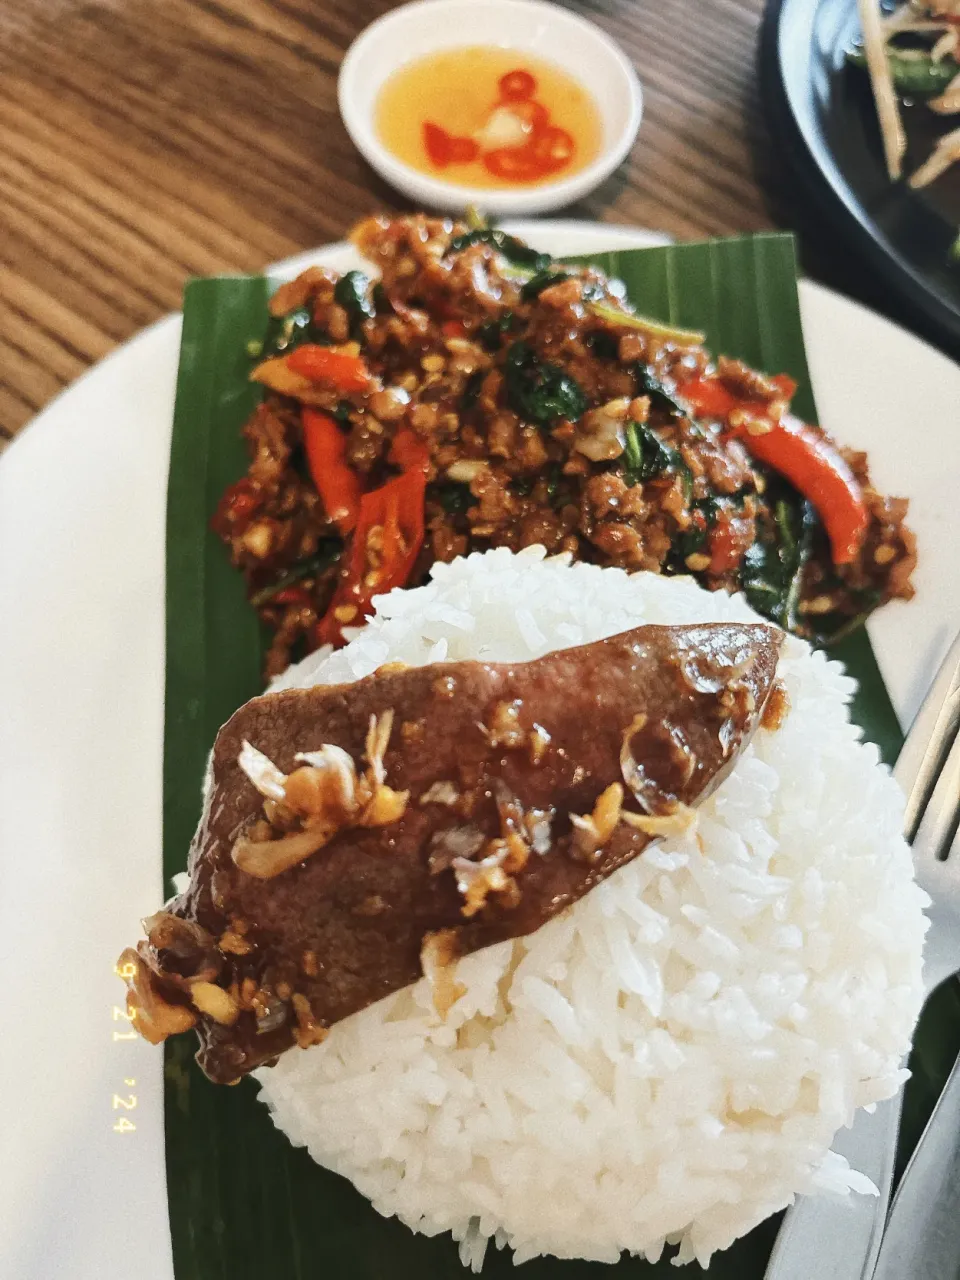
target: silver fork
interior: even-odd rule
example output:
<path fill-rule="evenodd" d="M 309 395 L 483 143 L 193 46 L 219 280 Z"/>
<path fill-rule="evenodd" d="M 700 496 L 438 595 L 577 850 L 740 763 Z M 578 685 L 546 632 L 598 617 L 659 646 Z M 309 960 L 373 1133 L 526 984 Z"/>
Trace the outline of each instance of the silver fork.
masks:
<path fill-rule="evenodd" d="M 908 796 L 905 824 L 907 839 L 912 838 L 917 880 L 932 899 L 931 926 L 925 947 L 924 982 L 928 993 L 960 969 L 960 673 L 960 637 L 948 657 L 954 664 L 952 680 L 934 723 L 925 752 L 910 737 L 900 758 L 916 781 Z M 960 1159 L 960 1062 L 953 1069 L 900 1182 L 882 1239 L 874 1280 L 898 1280 L 915 1276 L 930 1280 L 954 1280 L 960 1271 L 960 1187 L 955 1177 Z"/>
<path fill-rule="evenodd" d="M 945 660 L 915 720 L 894 772 L 907 798 L 904 833 L 913 846 L 917 880 L 934 901 L 925 951 L 924 980 L 926 995 L 960 968 L 960 837 L 956 834 L 960 803 L 960 635 Z M 871 1280 L 877 1267 L 890 1199 L 903 1093 L 878 1105 L 872 1115 L 860 1110 L 852 1127 L 837 1134 L 834 1149 L 879 1186 L 878 1199 L 859 1196 L 842 1201 L 826 1197 L 801 1197 L 787 1213 L 764 1277 L 770 1280 Z M 883 1280 L 909 1280 L 926 1272 L 894 1267 L 883 1274 Z M 960 1071 L 954 1070 L 950 1097 L 945 1093 L 937 1107 L 952 1105 Z M 932 1119 L 915 1156 L 917 1170 L 934 1123 Z M 922 1164 L 929 1165 L 930 1146 Z M 905 1216 L 908 1201 L 901 1201 Z"/>

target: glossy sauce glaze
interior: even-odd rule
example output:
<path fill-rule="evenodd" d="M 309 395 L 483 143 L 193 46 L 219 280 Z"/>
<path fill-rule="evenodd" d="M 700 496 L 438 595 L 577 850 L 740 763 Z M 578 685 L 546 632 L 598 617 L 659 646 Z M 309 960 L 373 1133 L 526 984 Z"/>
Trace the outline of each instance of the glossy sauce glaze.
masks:
<path fill-rule="evenodd" d="M 388 667 L 354 684 L 287 690 L 256 699 L 237 712 L 217 736 L 204 815 L 190 855 L 190 889 L 146 922 L 147 937 L 122 957 L 131 981 L 130 1008 L 136 1028 L 154 1042 L 195 1026 L 202 1043 L 198 1061 L 212 1081 L 229 1082 L 296 1045 L 315 1044 L 332 1024 L 427 974 L 440 1014 L 457 995 L 453 961 L 483 947 L 532 932 L 643 851 L 651 840 L 686 828 L 691 809 L 721 781 L 754 731 L 773 687 L 781 636 L 772 626 L 731 624 L 678 627 L 650 626 L 518 664 L 451 663 L 419 668 Z"/>
<path fill-rule="evenodd" d="M 386 81 L 377 101 L 375 125 L 381 141 L 396 157 L 418 171 L 462 185 L 483 188 L 534 186 L 572 175 L 596 160 L 603 140 L 600 116 L 592 96 L 573 76 L 552 63 L 511 50 L 482 46 L 441 51 L 403 66 Z"/>

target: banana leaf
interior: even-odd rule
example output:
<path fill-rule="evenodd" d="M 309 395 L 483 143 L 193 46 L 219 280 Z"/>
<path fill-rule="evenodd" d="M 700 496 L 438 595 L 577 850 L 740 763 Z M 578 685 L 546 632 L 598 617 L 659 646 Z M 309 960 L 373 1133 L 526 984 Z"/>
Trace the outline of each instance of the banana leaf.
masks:
<path fill-rule="evenodd" d="M 255 614 L 209 522 L 223 488 L 243 474 L 247 461 L 240 430 L 256 401 L 245 347 L 266 330 L 269 283 L 260 276 L 193 281 L 187 288 L 168 492 L 166 717 L 164 767 L 164 873 L 168 878 L 181 870 L 200 807 L 200 786 L 205 760 L 218 728 L 243 701 L 260 691 L 264 643 Z M 166 1044 L 165 1120 L 168 1198 L 176 1280 L 462 1280 L 465 1274 L 450 1237 L 418 1237 L 393 1219 L 384 1219 L 344 1180 L 322 1169 L 275 1130 L 249 1079 L 232 1089 L 210 1085 L 196 1066 L 188 1036 Z M 593 260 L 624 281 L 639 312 L 659 319 L 707 331 L 709 347 L 796 378 L 798 412 L 816 418 L 802 340 L 792 239 L 773 235 L 601 255 Z M 841 655 L 862 685 L 854 716 L 888 761 L 900 750 L 901 734 L 865 632 L 848 639 Z M 907 1110 L 908 1141 L 913 1141 L 942 1079 L 960 1020 L 960 1001 L 954 1001 L 920 1031 L 915 1058 L 919 1079 Z M 677 1275 L 665 1259 L 655 1265 L 626 1257 L 616 1266 L 542 1258 L 523 1265 L 523 1280 L 640 1280 Z M 760 1280 L 779 1224 L 773 1218 L 711 1262 L 710 1275 L 718 1280 Z M 511 1254 L 490 1248 L 484 1268 L 486 1280 L 515 1276 Z"/>

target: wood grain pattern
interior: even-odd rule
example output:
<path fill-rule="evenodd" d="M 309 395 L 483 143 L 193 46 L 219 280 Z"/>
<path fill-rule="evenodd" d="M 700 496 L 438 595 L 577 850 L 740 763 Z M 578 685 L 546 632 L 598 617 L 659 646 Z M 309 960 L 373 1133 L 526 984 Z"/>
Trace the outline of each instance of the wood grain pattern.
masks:
<path fill-rule="evenodd" d="M 50 397 L 92 363 L 146 324 L 179 305 L 182 285 L 189 275 L 258 270 L 274 259 L 342 236 L 357 218 L 375 209 L 405 207 L 354 151 L 336 112 L 336 75 L 343 53 L 360 29 L 391 6 L 378 0 L 20 0 L 0 0 L 0 437 L 11 438 Z M 785 224 L 772 205 L 779 179 L 770 169 L 756 88 L 755 47 L 763 0 L 576 0 L 572 5 L 617 37 L 638 68 L 646 92 L 646 116 L 629 162 L 569 215 L 642 225 L 687 238 Z"/>

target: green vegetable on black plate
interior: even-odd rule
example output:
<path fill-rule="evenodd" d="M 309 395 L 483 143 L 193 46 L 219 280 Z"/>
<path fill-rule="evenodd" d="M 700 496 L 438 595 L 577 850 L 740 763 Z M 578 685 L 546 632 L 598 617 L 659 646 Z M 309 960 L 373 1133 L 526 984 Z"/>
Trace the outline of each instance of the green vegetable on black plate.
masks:
<path fill-rule="evenodd" d="M 538 252 L 517 239 L 496 228 L 480 227 L 469 231 L 453 238 L 450 243 L 448 252 L 456 253 L 474 244 L 481 243 L 490 245 L 503 255 L 506 260 L 515 266 L 527 269 L 534 273 L 544 272 L 550 265 L 552 260 L 550 255 Z"/>
<path fill-rule="evenodd" d="M 943 93 L 957 74 L 957 64 L 950 58 L 944 58 L 937 63 L 928 53 L 915 58 L 908 57 L 891 49 L 886 53 L 894 85 L 903 94 L 909 96 L 935 96 Z M 866 57 L 862 48 L 858 47 L 847 52 L 847 61 L 852 65 L 867 69 Z"/>
<path fill-rule="evenodd" d="M 529 343 L 515 342 L 508 350 L 504 368 L 507 397 L 511 407 L 522 419 L 545 427 L 560 419 L 579 420 L 587 408 L 587 398 L 577 382 L 558 366 L 540 359 Z"/>
<path fill-rule="evenodd" d="M 377 313 L 369 292 L 370 280 L 365 274 L 357 270 L 352 270 L 343 275 L 336 283 L 334 291 L 334 301 L 344 308 L 349 316 L 352 336 L 356 337 L 364 320 L 374 318 Z"/>

